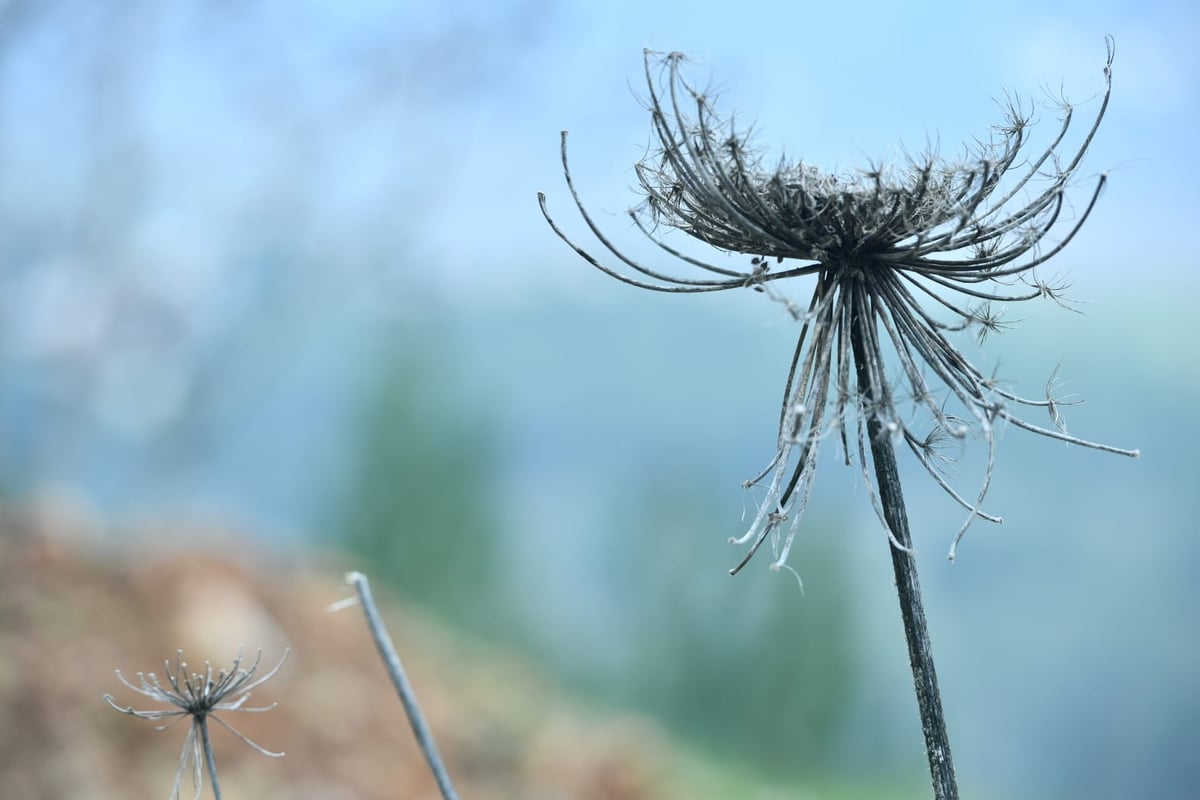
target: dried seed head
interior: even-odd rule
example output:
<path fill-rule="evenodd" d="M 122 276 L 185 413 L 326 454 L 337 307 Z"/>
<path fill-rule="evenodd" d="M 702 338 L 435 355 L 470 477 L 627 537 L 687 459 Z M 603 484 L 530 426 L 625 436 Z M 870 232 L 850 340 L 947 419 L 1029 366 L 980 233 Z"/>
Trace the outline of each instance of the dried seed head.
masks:
<path fill-rule="evenodd" d="M 883 433 L 904 441 L 935 481 L 969 513 L 949 552 L 975 518 L 1000 521 L 981 509 L 994 466 L 996 424 L 1001 421 L 1047 437 L 1132 457 L 1138 453 L 1068 435 L 1061 419 L 1062 400 L 1019 397 L 974 366 L 948 336 L 956 331 L 974 330 L 980 339 L 1005 327 L 992 304 L 1049 298 L 1062 303 L 1063 284 L 1040 277 L 1037 269 L 1062 250 L 1087 220 L 1106 183 L 1104 174 L 1095 180 L 1080 213 L 1072 214 L 1065 195 L 1106 112 L 1111 89 L 1112 40 L 1108 38 L 1104 94 L 1094 119 L 1077 145 L 1066 145 L 1075 114 L 1070 103 L 1059 102 L 1060 126 L 1048 145 L 1030 150 L 1032 112 L 1011 101 L 1003 122 L 965 158 L 947 161 L 932 151 L 895 169 L 876 165 L 853 174 L 830 174 L 808 164 L 783 160 L 768 168 L 745 132 L 716 113 L 709 98 L 681 76 L 682 55 L 645 53 L 645 70 L 655 147 L 635 167 L 645 200 L 629 213 L 636 226 L 665 252 L 699 271 L 692 276 L 674 276 L 624 256 L 600 230 L 582 204 L 568 166 L 565 131 L 561 139 L 564 174 L 578 210 L 591 232 L 629 271 L 608 266 L 569 239 L 549 215 L 544 195 L 538 194 L 543 213 L 556 234 L 592 265 L 630 285 L 664 292 L 689 293 L 751 287 L 783 303 L 802 326 L 785 387 L 775 456 L 761 474 L 746 483 L 766 486 L 765 498 L 749 530 L 735 541 L 750 546 L 736 573 L 768 537 L 775 541 L 775 567 L 783 566 L 810 494 L 821 440 L 836 434 L 849 461 L 856 454 L 880 521 L 887 526 L 866 467 L 867 420 L 877 420 Z M 989 459 L 977 494 L 969 500 L 952 487 L 938 468 L 941 443 L 974 432 L 985 442 Z M 685 255 L 657 235 L 663 229 L 676 229 L 722 251 L 751 255 L 749 271 L 732 269 Z M 772 288 L 778 280 L 815 275 L 816 286 L 806 308 L 797 307 Z M 915 432 L 902 409 L 911 407 L 932 420 L 932 431 Z M 1033 407 L 1048 411 L 1053 428 L 1031 423 L 1018 414 Z"/>
<path fill-rule="evenodd" d="M 191 673 L 180 649 L 173 663 L 168 659 L 165 664 L 166 687 L 154 673 L 137 673 L 138 684 L 131 683 L 117 669 L 116 674 L 122 684 L 137 693 L 174 708 L 139 710 L 118 705 L 110 694 L 105 694 L 103 700 L 115 710 L 141 719 L 166 722 L 156 729 L 163 730 L 185 717 L 191 717 L 192 723 L 183 745 L 171 798 L 178 798 L 183 777 L 191 768 L 195 797 L 199 798 L 202 787 L 202 742 L 206 743 L 206 724 L 208 719 L 214 720 L 261 754 L 281 758 L 284 754 L 269 751 L 249 739 L 216 716 L 214 712 L 263 712 L 271 710 L 277 704 L 261 707 L 245 707 L 251 691 L 274 677 L 286 660 L 289 652 L 285 651 L 278 664 L 264 675 L 255 678 L 262 654 L 260 649 L 252 665 L 243 669 L 243 655 L 240 649 L 229 670 L 221 669 L 215 673 L 212 664 L 206 660 L 203 673 Z"/>

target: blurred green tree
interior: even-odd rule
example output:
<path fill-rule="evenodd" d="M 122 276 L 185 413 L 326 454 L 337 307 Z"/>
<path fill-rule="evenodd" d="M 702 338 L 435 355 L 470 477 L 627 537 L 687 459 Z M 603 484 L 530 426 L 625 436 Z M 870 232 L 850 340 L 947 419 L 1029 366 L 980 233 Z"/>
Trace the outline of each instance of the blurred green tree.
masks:
<path fill-rule="evenodd" d="M 845 552 L 835 524 L 823 524 L 815 516 L 810 536 L 797 544 L 797 574 L 804 578 L 803 588 L 790 574 L 751 571 L 731 579 L 726 572 L 739 555 L 726 544 L 730 526 L 713 522 L 722 518 L 712 498 L 720 494 L 677 488 L 700 485 L 673 469 L 669 486 L 659 478 L 640 481 L 622 528 L 637 540 L 624 549 L 627 569 L 638 574 L 633 580 L 643 594 L 630 617 L 637 656 L 625 694 L 627 702 L 658 717 L 706 749 L 734 756 L 777 777 L 825 777 L 836 770 L 837 753 L 844 742 L 857 679 L 852 586 L 846 575 Z"/>
<path fill-rule="evenodd" d="M 497 452 L 481 404 L 465 402 L 450 371 L 432 359 L 387 347 L 369 376 L 351 427 L 352 444 L 344 482 L 325 527 L 334 540 L 362 559 L 364 572 L 456 625 L 482 634 L 498 625 L 494 561 L 496 529 L 493 478 Z"/>

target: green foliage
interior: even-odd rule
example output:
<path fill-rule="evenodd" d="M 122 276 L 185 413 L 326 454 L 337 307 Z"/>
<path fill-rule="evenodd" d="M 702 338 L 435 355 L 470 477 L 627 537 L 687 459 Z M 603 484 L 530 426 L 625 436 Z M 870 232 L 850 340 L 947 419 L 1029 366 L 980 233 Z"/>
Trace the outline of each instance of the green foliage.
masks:
<path fill-rule="evenodd" d="M 797 567 L 805 588 L 789 573 L 752 568 L 733 578 L 726 573 L 742 552 L 726 544 L 729 525 L 722 525 L 721 507 L 696 495 L 682 497 L 677 489 L 649 486 L 645 497 L 633 503 L 627 529 L 643 531 L 639 545 L 631 549 L 628 569 L 640 573 L 635 581 L 641 595 L 630 633 L 639 652 L 627 698 L 702 747 L 750 763 L 772 775 L 809 778 L 833 773 L 856 673 L 853 667 L 851 589 L 844 577 L 843 551 L 833 531 L 814 517 L 796 547 Z M 673 473 L 672 486 L 697 484 L 685 474 Z"/>
<path fill-rule="evenodd" d="M 738 528 L 735 486 L 705 488 L 711 456 L 698 449 L 685 459 L 654 457 L 596 483 L 612 500 L 580 529 L 595 531 L 604 541 L 579 545 L 596 554 L 589 571 L 597 585 L 580 595 L 612 606 L 612 647 L 633 654 L 620 664 L 581 674 L 571 643 L 530 637 L 505 593 L 517 585 L 536 584 L 550 563 L 528 563 L 525 575 L 502 575 L 497 544 L 525 532 L 506 530 L 494 517 L 496 477 L 503 463 L 496 432 L 501 421 L 481 418 L 505 402 L 480 403 L 481 390 L 460 391 L 450 369 L 420 357 L 391 355 L 381 360 L 363 391 L 346 482 L 329 529 L 360 558 L 365 571 L 456 625 L 509 641 L 525 640 L 537 662 L 562 666 L 567 680 L 617 704 L 651 715 L 704 752 L 717 753 L 763 775 L 809 782 L 833 776 L 845 739 L 844 722 L 858 675 L 853 662 L 854 621 L 840 532 L 814 515 L 796 544 L 794 562 L 805 588 L 789 573 L 752 568 L 733 578 L 726 573 L 743 552 L 725 542 Z"/>
<path fill-rule="evenodd" d="M 347 478 L 329 528 L 340 544 L 362 557 L 362 568 L 378 581 L 388 583 L 410 599 L 441 614 L 455 624 L 477 630 L 494 625 L 495 600 L 492 579 L 494 542 L 497 534 L 493 511 L 492 476 L 495 472 L 495 451 L 486 420 L 479 417 L 480 404 L 462 403 L 446 372 L 423 358 L 390 352 L 370 374 L 372 383 L 362 390 Z"/>

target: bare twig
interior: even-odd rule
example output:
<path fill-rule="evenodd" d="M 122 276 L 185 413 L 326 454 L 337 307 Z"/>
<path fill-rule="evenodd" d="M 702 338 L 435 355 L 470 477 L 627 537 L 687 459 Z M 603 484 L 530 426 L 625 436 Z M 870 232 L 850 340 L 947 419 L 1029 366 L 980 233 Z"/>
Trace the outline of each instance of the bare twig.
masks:
<path fill-rule="evenodd" d="M 457 800 L 458 796 L 452 784 L 413 689 L 373 599 L 368 579 L 362 572 L 347 572 L 346 580 L 354 589 L 361 605 L 374 642 L 403 705 L 414 735 L 429 765 L 444 800 Z"/>

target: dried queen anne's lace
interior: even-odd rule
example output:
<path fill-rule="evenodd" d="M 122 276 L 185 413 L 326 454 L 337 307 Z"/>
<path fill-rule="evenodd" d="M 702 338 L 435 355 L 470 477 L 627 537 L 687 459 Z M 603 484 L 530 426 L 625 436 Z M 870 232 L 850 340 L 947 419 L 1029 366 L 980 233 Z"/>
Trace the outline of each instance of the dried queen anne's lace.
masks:
<path fill-rule="evenodd" d="M 750 545 L 736 573 L 769 537 L 775 542 L 775 568 L 784 565 L 813 485 L 820 441 L 833 434 L 839 438 L 848 464 L 856 451 L 875 510 L 888 528 L 867 467 L 868 427 L 904 442 L 937 484 L 969 513 L 950 546 L 950 558 L 973 519 L 1001 520 L 981 510 L 994 467 L 997 423 L 1003 422 L 1060 441 L 1133 457 L 1139 453 L 1079 438 L 1066 431 L 1051 377 L 1044 399 L 1018 396 L 975 367 L 948 336 L 971 328 L 981 337 L 1004 326 L 991 304 L 1047 298 L 1061 302 L 1062 286 L 1045 281 L 1036 270 L 1064 248 L 1085 222 L 1104 188 L 1106 177 L 1099 175 L 1081 212 L 1073 214 L 1065 194 L 1107 110 L 1111 88 L 1112 41 L 1108 40 L 1104 95 L 1095 118 L 1077 147 L 1064 146 L 1075 113 L 1071 104 L 1060 102 L 1061 125 L 1049 145 L 1029 153 L 1032 113 L 1010 102 L 1004 123 L 963 159 L 950 161 L 930 152 L 897 168 L 874 167 L 851 174 L 828 174 L 811 165 L 783 160 L 767 168 L 746 134 L 715 113 L 708 97 L 681 77 L 682 55 L 646 52 L 645 66 L 655 147 L 635 168 L 645 201 L 629 213 L 635 225 L 667 254 L 699 270 L 691 277 L 673 276 L 628 258 L 600 230 L 580 200 L 567 162 L 566 132 L 561 136 L 564 173 L 579 213 L 595 237 L 629 272 L 606 265 L 569 239 L 548 213 L 544 194 L 538 193 L 542 211 L 555 233 L 592 265 L 628 284 L 661 292 L 689 293 L 751 287 L 785 304 L 801 327 L 785 388 L 775 454 L 765 470 L 746 484 L 765 486 L 765 496 L 747 532 L 733 541 Z M 975 497 L 963 497 L 943 475 L 941 446 L 975 433 L 987 444 L 987 466 Z M 722 251 L 750 255 L 750 270 L 732 269 L 690 257 L 656 235 L 661 228 L 676 229 Z M 806 307 L 797 307 L 773 289 L 777 280 L 814 275 L 816 285 Z M 913 408 L 933 421 L 928 432 L 916 431 L 900 408 Z M 1034 424 L 1018 414 L 1023 409 L 1045 409 L 1052 426 Z"/>
<path fill-rule="evenodd" d="M 269 751 L 249 739 L 216 716 L 216 712 L 232 712 L 255 713 L 269 711 L 276 706 L 249 707 L 245 705 L 252 691 L 274 677 L 286 660 L 289 651 L 285 651 L 278 664 L 263 675 L 256 677 L 262 654 L 260 650 L 248 668 L 243 666 L 243 655 L 240 650 L 230 669 L 215 670 L 206 660 L 203 674 L 190 672 L 182 651 L 178 651 L 174 662 L 164 662 L 166 686 L 154 673 L 137 673 L 138 683 L 134 684 L 123 676 L 120 670 L 115 671 L 117 678 L 128 689 L 170 707 L 162 709 L 139 710 L 117 704 L 111 695 L 105 693 L 103 700 L 115 710 L 141 719 L 156 721 L 167 720 L 158 730 L 163 730 L 187 716 L 192 722 L 183 744 L 171 798 L 179 798 L 184 774 L 191 771 L 196 798 L 200 797 L 202 786 L 202 758 L 207 758 L 215 794 L 220 797 L 215 766 L 208 738 L 207 721 L 212 719 L 261 754 L 280 758 L 284 754 Z"/>

